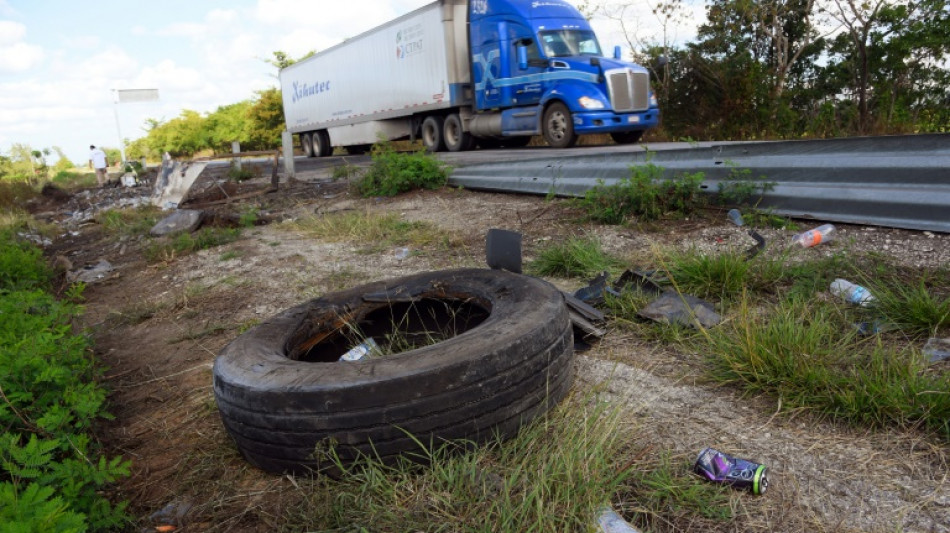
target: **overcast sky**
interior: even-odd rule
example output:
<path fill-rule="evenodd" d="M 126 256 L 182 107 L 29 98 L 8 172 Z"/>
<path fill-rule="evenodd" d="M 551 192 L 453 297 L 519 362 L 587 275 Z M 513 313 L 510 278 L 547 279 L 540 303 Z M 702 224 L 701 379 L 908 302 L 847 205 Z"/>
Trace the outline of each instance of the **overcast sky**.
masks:
<path fill-rule="evenodd" d="M 277 86 L 276 69 L 265 62 L 278 49 L 296 58 L 310 50 L 321 50 L 428 3 L 433 0 L 180 0 L 150 1 L 0 0 L 0 154 L 8 155 L 12 143 L 28 144 L 33 150 L 59 146 L 76 165 L 87 164 L 89 145 L 119 147 L 119 133 L 130 140 L 144 136 L 145 119 L 170 120 L 187 108 L 207 114 L 218 107 L 253 97 L 253 91 Z M 648 37 L 658 32 L 644 0 L 636 0 L 625 14 L 629 27 Z M 139 89 L 158 88 L 160 100 L 155 102 L 114 104 L 113 89 Z M 606 50 L 625 42 L 616 25 L 604 20 L 595 20 L 594 25 Z M 679 40 L 691 38 L 690 30 L 680 30 Z"/>

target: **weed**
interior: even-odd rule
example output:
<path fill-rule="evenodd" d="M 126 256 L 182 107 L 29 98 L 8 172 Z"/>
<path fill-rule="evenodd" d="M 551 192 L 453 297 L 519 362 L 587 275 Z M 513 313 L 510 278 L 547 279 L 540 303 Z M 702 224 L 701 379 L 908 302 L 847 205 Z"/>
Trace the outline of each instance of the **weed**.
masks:
<path fill-rule="evenodd" d="M 5 179 L 0 181 L 0 208 L 7 209 L 17 209 L 22 207 L 26 201 L 38 196 L 39 192 L 26 181 L 16 181 Z"/>
<path fill-rule="evenodd" d="M 771 209 L 765 209 L 753 208 L 742 214 L 746 224 L 752 227 L 763 228 L 785 229 L 797 231 L 800 225 L 790 218 L 775 214 Z"/>
<path fill-rule="evenodd" d="M 449 168 L 434 157 L 422 150 L 409 153 L 397 152 L 389 142 L 384 141 L 374 145 L 372 151 L 372 164 L 356 183 L 356 188 L 363 197 L 382 196 L 394 196 L 400 193 L 422 188 L 435 189 L 444 186 L 448 178 Z"/>
<path fill-rule="evenodd" d="M 240 182 L 255 178 L 259 176 L 259 172 L 255 172 L 254 169 L 243 166 L 238 166 L 237 163 L 232 161 L 231 165 L 228 172 L 228 178 L 233 181 Z"/>
<path fill-rule="evenodd" d="M 701 190 L 703 179 L 703 173 L 685 174 L 673 179 L 662 179 L 664 169 L 651 163 L 641 166 L 632 166 L 630 176 L 608 186 L 602 181 L 587 191 L 582 199 L 575 200 L 575 204 L 585 211 L 589 219 L 608 224 L 622 224 L 628 222 L 631 216 L 643 221 L 656 220 L 668 214 L 684 216 L 693 212 L 703 204 L 704 200 Z"/>
<path fill-rule="evenodd" d="M 136 208 L 112 209 L 100 212 L 97 216 L 97 222 L 109 233 L 113 235 L 133 236 L 144 235 L 156 224 L 161 213 L 160 208 L 153 206 L 141 206 Z"/>
<path fill-rule="evenodd" d="M 434 525 L 450 524 L 453 531 L 588 531 L 594 510 L 616 493 L 631 473 L 633 465 L 625 465 L 622 452 L 625 445 L 618 411 L 590 398 L 570 398 L 545 415 L 526 426 L 515 438 L 504 443 L 499 440 L 474 449 L 468 442 L 450 442 L 435 446 L 420 442 L 418 454 L 426 460 L 426 468 L 404 460 L 389 467 L 368 456 L 345 471 L 339 482 L 327 483 L 318 490 L 302 486 L 302 493 L 308 501 L 289 516 L 289 526 L 319 523 L 330 529 L 342 528 L 371 531 L 430 531 Z"/>
<path fill-rule="evenodd" d="M 565 241 L 551 244 L 539 250 L 538 255 L 529 265 L 529 270 L 538 275 L 560 276 L 567 277 L 589 277 L 606 270 L 615 270 L 624 266 L 622 261 L 604 252 L 599 241 L 593 237 L 582 237 L 574 236 Z"/>
<path fill-rule="evenodd" d="M 250 228 L 256 225 L 260 218 L 260 209 L 255 206 L 249 206 L 242 210 L 239 217 L 238 224 L 241 228 Z"/>
<path fill-rule="evenodd" d="M 344 164 L 333 167 L 331 178 L 334 182 L 341 179 L 346 180 L 359 177 L 362 170 L 359 166 L 344 162 Z"/>
<path fill-rule="evenodd" d="M 698 516 L 717 521 L 725 521 L 733 518 L 734 512 L 730 503 L 730 488 L 704 483 L 698 483 L 696 476 L 691 473 L 691 463 L 675 461 L 667 454 L 663 454 L 656 462 L 645 467 L 638 468 L 630 480 L 631 492 L 627 497 L 638 503 L 645 512 L 648 523 L 652 517 L 665 516 L 693 517 Z"/>
<path fill-rule="evenodd" d="M 170 261 L 177 257 L 189 254 L 198 251 L 230 243 L 240 238 L 241 230 L 237 228 L 228 228 L 206 227 L 194 233 L 183 233 L 170 238 L 153 239 L 145 247 L 143 252 L 147 260 L 151 262 L 164 261 Z"/>
<path fill-rule="evenodd" d="M 420 247 L 441 242 L 444 238 L 449 237 L 450 246 L 458 245 L 459 240 L 440 232 L 435 226 L 426 222 L 403 220 L 399 215 L 391 213 L 382 214 L 366 211 L 364 212 L 348 212 L 308 218 L 299 220 L 291 224 L 284 224 L 279 226 L 300 231 L 319 239 L 330 242 L 347 242 L 370 245 L 380 248 L 398 245 Z"/>
<path fill-rule="evenodd" d="M 139 300 L 118 310 L 111 311 L 109 317 L 117 323 L 127 325 L 136 325 L 152 318 L 162 310 L 168 306 L 162 302 L 157 303 L 149 302 L 143 300 Z"/>
<path fill-rule="evenodd" d="M 910 285 L 905 282 L 895 282 L 880 284 L 872 284 L 871 291 L 876 300 L 875 307 L 890 322 L 899 326 L 905 331 L 918 334 L 933 335 L 941 329 L 950 327 L 950 297 L 945 294 L 941 296 L 937 291 L 940 286 L 944 292 L 950 285 L 950 276 L 944 276 L 929 285 L 923 280 Z"/>
<path fill-rule="evenodd" d="M 858 340 L 849 325 L 849 317 L 832 304 L 812 301 L 787 300 L 766 312 L 752 309 L 747 299 L 742 299 L 737 319 L 708 331 L 708 350 L 713 378 L 735 384 L 748 391 L 768 394 L 778 397 L 786 409 L 807 408 L 838 419 L 875 426 L 920 424 L 940 433 L 944 439 L 950 439 L 950 395 L 940 391 L 950 390 L 950 375 L 923 373 L 923 361 L 910 350 L 891 348 L 873 340 Z"/>
<path fill-rule="evenodd" d="M 776 183 L 767 181 L 765 177 L 751 178 L 751 169 L 741 169 L 733 161 L 725 161 L 730 168 L 728 176 L 718 183 L 718 194 L 716 198 L 717 202 L 722 205 L 737 205 L 750 203 L 755 197 L 758 202 L 764 193 L 774 190 Z"/>
<path fill-rule="evenodd" d="M 701 253 L 694 249 L 683 252 L 673 252 L 664 260 L 673 281 L 679 290 L 702 298 L 726 300 L 742 294 L 743 290 L 751 286 L 754 280 L 754 274 L 759 266 L 768 262 L 764 260 L 752 261 L 746 259 L 744 253 L 736 252 L 727 252 L 714 255 Z M 759 273 L 764 274 L 760 268 Z"/>
<path fill-rule="evenodd" d="M 243 254 L 239 251 L 235 250 L 231 250 L 224 253 L 219 256 L 219 261 L 223 262 L 228 261 L 232 259 L 240 258 Z"/>

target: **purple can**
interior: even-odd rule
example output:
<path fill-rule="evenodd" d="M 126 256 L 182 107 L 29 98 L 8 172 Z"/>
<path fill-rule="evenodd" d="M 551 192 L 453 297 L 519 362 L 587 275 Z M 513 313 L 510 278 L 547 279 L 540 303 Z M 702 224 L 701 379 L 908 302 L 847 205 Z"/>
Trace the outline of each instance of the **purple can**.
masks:
<path fill-rule="evenodd" d="M 699 455 L 694 466 L 694 471 L 701 476 L 713 482 L 728 484 L 738 489 L 748 490 L 754 494 L 759 495 L 764 494 L 768 487 L 767 468 L 763 465 L 746 460 L 734 457 L 711 448 L 707 447 Z"/>

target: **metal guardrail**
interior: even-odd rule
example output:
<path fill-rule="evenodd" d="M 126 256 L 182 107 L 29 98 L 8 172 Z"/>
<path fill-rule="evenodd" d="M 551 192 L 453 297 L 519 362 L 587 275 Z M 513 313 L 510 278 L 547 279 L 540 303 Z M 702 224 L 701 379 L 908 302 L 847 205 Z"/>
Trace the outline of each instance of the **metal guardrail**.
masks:
<path fill-rule="evenodd" d="M 950 134 L 850 138 L 842 139 L 725 144 L 699 148 L 576 156 L 464 166 L 454 169 L 449 184 L 474 189 L 565 196 L 580 196 L 600 182 L 612 184 L 631 175 L 631 167 L 652 163 L 664 169 L 664 178 L 673 178 L 684 173 L 704 172 L 704 190 L 716 194 L 720 182 L 728 179 L 733 169 L 741 170 L 746 179 L 761 177 L 776 184 L 773 190 L 765 194 L 758 206 L 779 214 L 793 217 L 910 229 L 950 232 Z"/>

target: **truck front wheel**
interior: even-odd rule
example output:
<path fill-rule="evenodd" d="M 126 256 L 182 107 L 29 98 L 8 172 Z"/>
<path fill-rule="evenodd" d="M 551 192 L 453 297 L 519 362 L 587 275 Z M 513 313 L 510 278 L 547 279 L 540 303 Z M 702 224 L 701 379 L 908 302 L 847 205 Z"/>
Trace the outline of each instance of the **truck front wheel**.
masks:
<path fill-rule="evenodd" d="M 444 125 L 442 117 L 433 115 L 425 118 L 422 124 L 422 140 L 425 147 L 428 152 L 444 152 L 446 147 L 443 135 L 443 129 Z"/>
<path fill-rule="evenodd" d="M 577 136 L 574 130 L 572 116 L 570 111 L 565 104 L 559 102 L 555 102 L 548 107 L 544 114 L 542 129 L 543 134 L 548 144 L 555 148 L 567 148 L 573 146 L 577 141 Z"/>
<path fill-rule="evenodd" d="M 443 135 L 446 148 L 451 152 L 455 152 L 471 150 L 474 146 L 475 142 L 474 138 L 470 133 L 463 130 L 463 126 L 461 118 L 458 114 L 453 113 L 446 118 L 444 124 Z"/>

